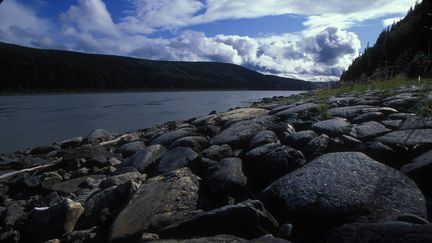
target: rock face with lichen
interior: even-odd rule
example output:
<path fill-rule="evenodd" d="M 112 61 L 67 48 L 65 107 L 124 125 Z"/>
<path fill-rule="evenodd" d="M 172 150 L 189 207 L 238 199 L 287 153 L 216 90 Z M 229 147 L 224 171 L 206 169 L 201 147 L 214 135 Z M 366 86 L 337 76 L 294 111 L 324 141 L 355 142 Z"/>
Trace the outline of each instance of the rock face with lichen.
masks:
<path fill-rule="evenodd" d="M 283 97 L 268 98 L 251 107 L 241 108 L 183 121 L 176 121 L 149 128 L 115 136 L 101 129 L 89 133 L 88 137 L 78 137 L 56 144 L 0 155 L 0 242 L 282 242 L 428 242 L 431 238 L 430 218 L 432 191 L 429 179 L 432 166 L 432 126 L 430 118 L 410 113 L 411 109 L 405 105 L 421 102 L 424 96 L 416 87 L 394 90 L 390 92 L 370 91 L 360 96 L 348 95 L 331 97 L 324 101 L 318 99 L 310 93 L 298 97 L 298 101 L 287 105 Z"/>

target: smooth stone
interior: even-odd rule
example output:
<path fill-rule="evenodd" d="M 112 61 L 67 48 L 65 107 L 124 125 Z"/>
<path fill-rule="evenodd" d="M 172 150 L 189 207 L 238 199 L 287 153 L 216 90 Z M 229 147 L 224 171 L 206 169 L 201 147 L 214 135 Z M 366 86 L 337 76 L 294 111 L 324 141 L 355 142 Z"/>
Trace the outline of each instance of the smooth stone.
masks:
<path fill-rule="evenodd" d="M 393 113 L 395 114 L 391 114 L 387 116 L 388 119 L 395 120 L 404 120 L 411 117 L 416 116 L 414 113 Z"/>
<path fill-rule="evenodd" d="M 385 118 L 385 117 L 384 113 L 380 112 L 370 112 L 359 115 L 350 121 L 353 123 L 360 123 L 372 121 L 379 121 Z"/>
<path fill-rule="evenodd" d="M 427 220 L 416 215 L 410 214 L 406 214 L 399 216 L 396 221 L 409 223 L 416 224 L 429 224 L 431 223 Z"/>
<path fill-rule="evenodd" d="M 200 136 L 191 136 L 189 137 L 184 137 L 179 139 L 172 143 L 170 147 L 168 148 L 170 149 L 178 147 L 189 147 L 193 149 L 194 151 L 199 152 L 208 147 L 209 146 L 209 142 L 207 138 Z"/>
<path fill-rule="evenodd" d="M 335 119 L 326 120 L 317 122 L 313 124 L 312 125 L 311 129 L 318 133 L 322 133 L 326 134 L 330 136 L 336 136 L 344 134 L 348 132 L 351 126 L 351 125 L 346 119 L 340 118 L 333 118 Z"/>
<path fill-rule="evenodd" d="M 129 202 L 122 210 L 113 223 L 108 238 L 109 241 L 125 241 L 135 238 L 139 238 L 143 232 L 153 231 L 189 218 L 197 213 L 199 183 L 198 182 L 198 177 L 192 174 L 188 168 L 183 168 L 164 175 L 151 178 L 144 182 L 138 190 L 134 194 L 132 198 Z"/>
<path fill-rule="evenodd" d="M 301 148 L 311 141 L 313 139 L 319 136 L 318 135 L 318 134 L 312 130 L 303 130 L 305 131 L 300 131 L 292 134 L 288 136 L 285 140 L 285 143 L 288 145 L 298 149 Z"/>
<path fill-rule="evenodd" d="M 370 108 L 374 106 L 364 105 L 358 105 L 356 106 L 340 107 L 332 108 L 328 110 L 329 114 L 333 117 L 340 117 L 344 118 L 351 119 L 362 113 L 362 110 L 366 108 Z"/>
<path fill-rule="evenodd" d="M 423 145 L 432 145 L 432 129 L 418 129 L 414 130 L 404 130 L 396 131 L 388 133 L 383 136 L 376 138 L 376 140 L 385 143 L 383 144 L 396 145 L 416 146 Z"/>
<path fill-rule="evenodd" d="M 85 139 L 82 137 L 77 137 L 63 141 L 59 143 L 60 147 L 64 149 L 65 148 L 74 148 L 79 146 L 84 143 Z"/>
<path fill-rule="evenodd" d="M 399 128 L 401 125 L 403 121 L 404 120 L 385 120 L 381 121 L 382 124 L 387 127 L 391 129 L 399 129 Z"/>
<path fill-rule="evenodd" d="M 146 179 L 146 175 L 138 172 L 127 172 L 129 173 L 125 173 L 118 175 L 111 176 L 101 181 L 100 186 L 100 188 L 104 189 L 113 186 L 117 186 L 125 183 L 129 181 L 134 181 L 141 182 L 145 180 Z"/>
<path fill-rule="evenodd" d="M 290 114 L 295 113 L 303 113 L 307 112 L 316 111 L 318 108 L 320 106 L 314 103 L 304 103 L 296 106 L 294 106 L 279 112 L 275 114 L 277 116 L 282 118 L 283 119 L 290 117 Z"/>
<path fill-rule="evenodd" d="M 251 239 L 274 232 L 277 232 L 279 225 L 277 221 L 266 210 L 261 202 L 257 200 L 249 200 L 238 204 L 226 206 L 203 213 L 189 219 L 164 228 L 159 231 L 160 235 L 164 237 L 173 237 L 185 238 L 197 236 L 208 236 L 222 234 L 228 234 Z"/>
<path fill-rule="evenodd" d="M 255 148 L 265 144 L 274 143 L 280 143 L 277 136 L 273 131 L 266 130 L 264 131 L 258 132 L 252 139 L 250 142 L 249 147 L 250 148 Z"/>
<path fill-rule="evenodd" d="M 225 144 L 221 145 L 213 145 L 201 152 L 201 156 L 215 161 L 218 161 L 228 157 L 232 157 L 233 153 L 233 151 L 229 145 Z"/>
<path fill-rule="evenodd" d="M 367 139 L 376 137 L 392 131 L 381 124 L 377 122 L 373 121 L 369 122 L 368 122 L 353 126 L 349 134 L 354 137 L 360 139 Z"/>
<path fill-rule="evenodd" d="M 286 122 L 281 122 L 274 124 L 270 125 L 267 129 L 273 131 L 277 136 L 280 141 L 287 139 L 285 138 L 296 132 L 295 128 L 290 123 Z"/>
<path fill-rule="evenodd" d="M 432 242 L 432 224 L 427 224 L 423 225 L 419 224 L 413 224 L 401 222 L 385 222 L 381 223 L 376 223 L 368 224 L 362 223 L 348 224 L 332 230 L 328 234 L 324 242 L 341 243 L 349 242 L 352 243 L 375 242 L 402 242 L 406 243 L 413 242 L 411 243 L 420 242 Z"/>
<path fill-rule="evenodd" d="M 430 178 L 432 174 L 432 150 L 429 151 L 417 157 L 411 161 L 411 163 L 405 165 L 399 170 L 403 173 L 414 180 L 419 186 L 421 189 L 429 191 L 427 192 L 432 192 L 432 189 L 430 185 Z"/>
<path fill-rule="evenodd" d="M 65 193 L 76 193 L 86 188 L 81 187 L 82 183 L 86 181 L 89 178 L 96 180 L 101 181 L 106 178 L 106 175 L 88 175 L 90 176 L 85 176 L 69 180 L 52 185 L 49 189 L 53 190 L 54 191 Z"/>
<path fill-rule="evenodd" d="M 150 145 L 154 145 L 159 144 L 168 147 L 175 141 L 183 137 L 194 136 L 199 136 L 196 129 L 187 127 L 188 128 L 183 128 L 168 132 L 165 133 L 157 137 L 151 141 Z"/>
<path fill-rule="evenodd" d="M 428 117 L 414 116 L 415 117 L 410 117 L 405 120 L 402 124 L 399 129 L 402 130 L 422 129 L 427 128 L 432 128 L 432 117 Z"/>
<path fill-rule="evenodd" d="M 108 140 L 113 135 L 107 131 L 103 129 L 96 129 L 92 131 L 86 136 L 91 140 Z"/>
<path fill-rule="evenodd" d="M 389 165 L 393 165 L 392 162 L 397 159 L 397 155 L 396 151 L 380 142 L 376 141 L 372 141 L 374 142 L 367 142 L 363 144 L 360 144 L 355 147 L 355 151 L 361 152 L 365 154 L 373 159 L 383 163 L 385 163 Z"/>
<path fill-rule="evenodd" d="M 178 169 L 189 166 L 192 161 L 196 159 L 198 155 L 195 151 L 188 147 L 177 147 L 167 151 L 158 163 L 157 168 L 158 173 L 165 173 Z"/>
<path fill-rule="evenodd" d="M 211 195 L 220 196 L 230 196 L 236 198 L 242 198 L 248 195 L 247 183 L 247 179 L 242 170 L 242 160 L 238 158 L 225 158 L 214 165 L 209 167 L 203 179 L 203 185 L 206 189 Z"/>
<path fill-rule="evenodd" d="M 359 222 L 380 222 L 393 220 L 401 215 L 409 213 L 423 217 L 427 217 L 427 211 L 424 196 L 413 181 L 394 169 L 371 159 L 362 153 L 354 152 L 347 152 L 343 153 L 332 153 L 326 154 L 310 162 L 301 168 L 294 171 L 274 182 L 262 192 L 260 197 L 269 211 L 279 219 L 281 223 L 289 222 L 296 226 L 300 231 L 310 232 L 326 229 L 346 223 Z"/>
<path fill-rule="evenodd" d="M 330 137 L 325 134 L 323 134 L 311 140 L 307 144 L 304 149 L 306 157 L 309 158 L 315 158 L 325 153 L 328 149 L 330 145 L 331 141 Z"/>
<path fill-rule="evenodd" d="M 244 165 L 245 171 L 249 180 L 249 184 L 253 187 L 263 188 L 275 180 L 304 165 L 305 163 L 305 158 L 301 152 L 285 145 L 271 144 L 267 144 L 256 148 L 247 153 Z"/>
<path fill-rule="evenodd" d="M 131 156 L 139 150 L 145 148 L 145 144 L 143 142 L 139 141 L 135 141 L 133 142 L 127 143 L 120 146 L 118 150 L 122 155 L 125 159 L 126 158 Z"/>
<path fill-rule="evenodd" d="M 163 156 L 166 151 L 165 147 L 161 145 L 157 144 L 156 145 L 152 145 L 138 151 L 133 155 L 127 159 L 126 159 L 122 165 L 122 166 L 126 167 L 127 166 L 132 166 L 134 167 L 141 172 L 145 172 L 148 167 L 155 164 L 155 162 Z"/>
<path fill-rule="evenodd" d="M 22 238 L 33 241 L 44 241 L 58 237 L 61 237 L 63 234 L 70 233 L 74 230 L 76 223 L 84 211 L 84 209 L 81 204 L 68 199 L 63 199 L 52 207 L 46 208 L 35 208 L 30 212 L 19 219 L 15 224 L 15 228 L 19 231 Z"/>

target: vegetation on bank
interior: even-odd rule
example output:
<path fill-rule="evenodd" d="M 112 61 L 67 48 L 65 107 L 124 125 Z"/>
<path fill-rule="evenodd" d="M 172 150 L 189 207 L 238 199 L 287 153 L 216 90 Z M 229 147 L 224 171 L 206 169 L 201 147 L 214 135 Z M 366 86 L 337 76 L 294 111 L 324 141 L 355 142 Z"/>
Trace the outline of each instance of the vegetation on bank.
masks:
<path fill-rule="evenodd" d="M 408 78 L 416 79 L 420 76 L 423 78 L 432 76 L 432 0 L 424 0 L 420 3 L 417 3 L 415 7 L 410 9 L 405 18 L 398 22 L 384 29 L 373 46 L 365 49 L 362 55 L 357 58 L 346 71 L 341 75 L 341 82 L 365 82 L 373 80 L 382 80 L 393 79 L 394 77 L 401 76 Z"/>

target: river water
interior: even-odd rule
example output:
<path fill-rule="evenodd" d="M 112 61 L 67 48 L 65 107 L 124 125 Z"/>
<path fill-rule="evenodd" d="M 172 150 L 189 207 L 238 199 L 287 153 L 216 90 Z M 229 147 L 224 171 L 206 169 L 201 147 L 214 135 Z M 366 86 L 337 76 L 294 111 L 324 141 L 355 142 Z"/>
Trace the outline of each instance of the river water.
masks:
<path fill-rule="evenodd" d="M 280 96 L 288 96 L 302 92 L 298 91 L 193 91 L 189 92 L 145 92 L 123 93 L 80 94 L 42 95 L 0 96 L 0 153 L 7 153 L 26 148 L 49 144 L 78 136 L 85 136 L 93 129 L 102 128 L 114 133 L 125 132 L 149 127 L 171 121 L 191 118 L 205 115 L 214 110 L 221 112 L 233 107 L 244 107 L 265 97 Z"/>

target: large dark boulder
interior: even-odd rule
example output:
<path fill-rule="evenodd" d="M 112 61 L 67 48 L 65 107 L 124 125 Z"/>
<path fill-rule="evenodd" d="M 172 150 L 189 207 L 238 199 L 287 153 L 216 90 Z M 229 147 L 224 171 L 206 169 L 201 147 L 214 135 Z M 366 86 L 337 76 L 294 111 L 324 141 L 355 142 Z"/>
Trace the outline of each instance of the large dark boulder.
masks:
<path fill-rule="evenodd" d="M 130 167 L 130 166 L 134 167 L 142 173 L 146 171 L 150 168 L 155 165 L 155 162 L 163 156 L 166 151 L 165 147 L 161 145 L 157 144 L 156 145 L 152 145 L 143 149 L 141 149 L 136 152 L 130 157 L 123 162 L 122 166 L 126 167 Z"/>
<path fill-rule="evenodd" d="M 187 128 L 182 128 L 159 135 L 159 136 L 152 140 L 150 144 L 153 145 L 159 144 L 168 147 L 175 141 L 183 137 L 194 136 L 195 136 L 199 135 L 196 129 L 195 128 L 191 128 L 185 127 Z"/>
<path fill-rule="evenodd" d="M 350 129 L 351 124 L 345 119 L 341 118 L 333 118 L 335 119 L 326 120 L 317 122 L 313 124 L 311 128 L 317 133 L 326 134 L 330 136 L 336 136 L 341 135 L 347 133 Z"/>
<path fill-rule="evenodd" d="M 373 160 L 361 153 L 353 152 L 333 153 L 324 155 L 312 161 L 301 168 L 281 178 L 273 183 L 262 192 L 261 197 L 266 206 L 282 223 L 287 222 L 292 223 L 301 230 L 320 230 L 353 222 L 379 222 L 392 220 L 403 214 L 414 214 L 425 218 L 427 214 L 424 197 L 417 187 L 414 182 L 396 170 Z"/>
<path fill-rule="evenodd" d="M 266 130 L 264 131 L 258 132 L 252 139 L 250 142 L 249 147 L 250 148 L 252 149 L 265 144 L 274 143 L 280 143 L 277 136 L 273 131 Z"/>
<path fill-rule="evenodd" d="M 241 159 L 237 158 L 225 158 L 209 168 L 204 176 L 203 180 L 203 184 L 208 192 L 213 195 L 218 196 L 231 196 L 235 198 L 241 198 L 247 196 L 247 179 L 242 170 L 242 163 Z"/>
<path fill-rule="evenodd" d="M 311 130 L 303 130 L 305 131 L 300 131 L 292 134 L 287 137 L 284 142 L 288 145 L 295 148 L 299 149 L 302 148 L 313 139 L 319 136 L 318 135 L 318 134 Z"/>
<path fill-rule="evenodd" d="M 376 138 L 376 140 L 389 145 L 396 145 L 417 146 L 421 145 L 426 146 L 432 146 L 432 129 L 417 129 L 413 130 L 404 130 L 396 131 L 388 133 L 383 136 Z"/>
<path fill-rule="evenodd" d="M 432 193 L 432 189 L 430 181 L 430 177 L 432 176 L 432 150 L 431 150 L 417 157 L 410 163 L 403 166 L 400 170 L 403 173 L 414 180 L 419 186 L 421 189 L 427 191 L 428 193 Z"/>
<path fill-rule="evenodd" d="M 213 145 L 201 152 L 201 156 L 212 160 L 218 161 L 223 159 L 224 158 L 230 157 L 233 156 L 233 151 L 229 145 L 225 144 L 221 145 Z"/>
<path fill-rule="evenodd" d="M 76 223 L 84 210 L 80 203 L 75 202 L 69 199 L 63 199 L 52 207 L 46 208 L 34 208 L 33 210 L 16 221 L 15 227 L 20 233 L 23 240 L 27 242 L 35 242 L 44 241 L 60 237 L 66 233 L 71 233 L 74 229 Z"/>
<path fill-rule="evenodd" d="M 172 143 L 170 147 L 168 148 L 171 149 L 177 147 L 189 147 L 193 149 L 193 150 L 197 152 L 201 152 L 201 151 L 209 146 L 209 142 L 207 138 L 200 136 L 191 136 L 187 137 L 184 137 L 179 139 Z"/>
<path fill-rule="evenodd" d="M 184 238 L 200 236 L 208 236 L 222 234 L 228 234 L 249 239 L 256 238 L 266 234 L 276 232 L 278 229 L 278 222 L 266 210 L 261 202 L 256 200 L 249 200 L 238 204 L 226 206 L 203 213 L 191 218 L 164 228 L 159 231 L 160 235 L 164 237 L 173 237 Z"/>
<path fill-rule="evenodd" d="M 405 120 L 400 127 L 401 130 L 408 130 L 426 128 L 432 128 L 432 117 L 426 117 L 417 116 L 413 117 L 410 117 Z"/>
<path fill-rule="evenodd" d="M 161 159 L 158 164 L 157 172 L 160 173 L 165 173 L 178 169 L 189 166 L 193 160 L 195 160 L 198 156 L 198 155 L 195 151 L 188 147 L 176 147 L 172 149 L 167 151 Z"/>
<path fill-rule="evenodd" d="M 109 234 L 109 241 L 118 241 L 139 238 L 144 231 L 156 230 L 189 218 L 197 213 L 199 183 L 197 176 L 193 175 L 189 169 L 185 168 L 176 170 L 164 175 L 152 178 L 143 183 L 139 189 L 134 194 L 130 201 L 119 214 L 111 227 L 111 231 Z"/>
<path fill-rule="evenodd" d="M 253 188 L 263 188 L 275 180 L 304 165 L 305 163 L 305 158 L 301 152 L 285 145 L 273 144 L 266 144 L 252 150 L 247 153 L 244 165 L 247 176 L 249 180 L 249 185 Z"/>
<path fill-rule="evenodd" d="M 392 242 L 405 243 L 432 242 L 432 224 L 414 224 L 402 222 L 398 222 L 394 222 L 374 223 L 370 224 L 360 223 L 348 224 L 332 230 L 328 232 L 325 242 L 340 243 L 344 243 L 348 242 L 353 243 L 376 242 Z"/>

